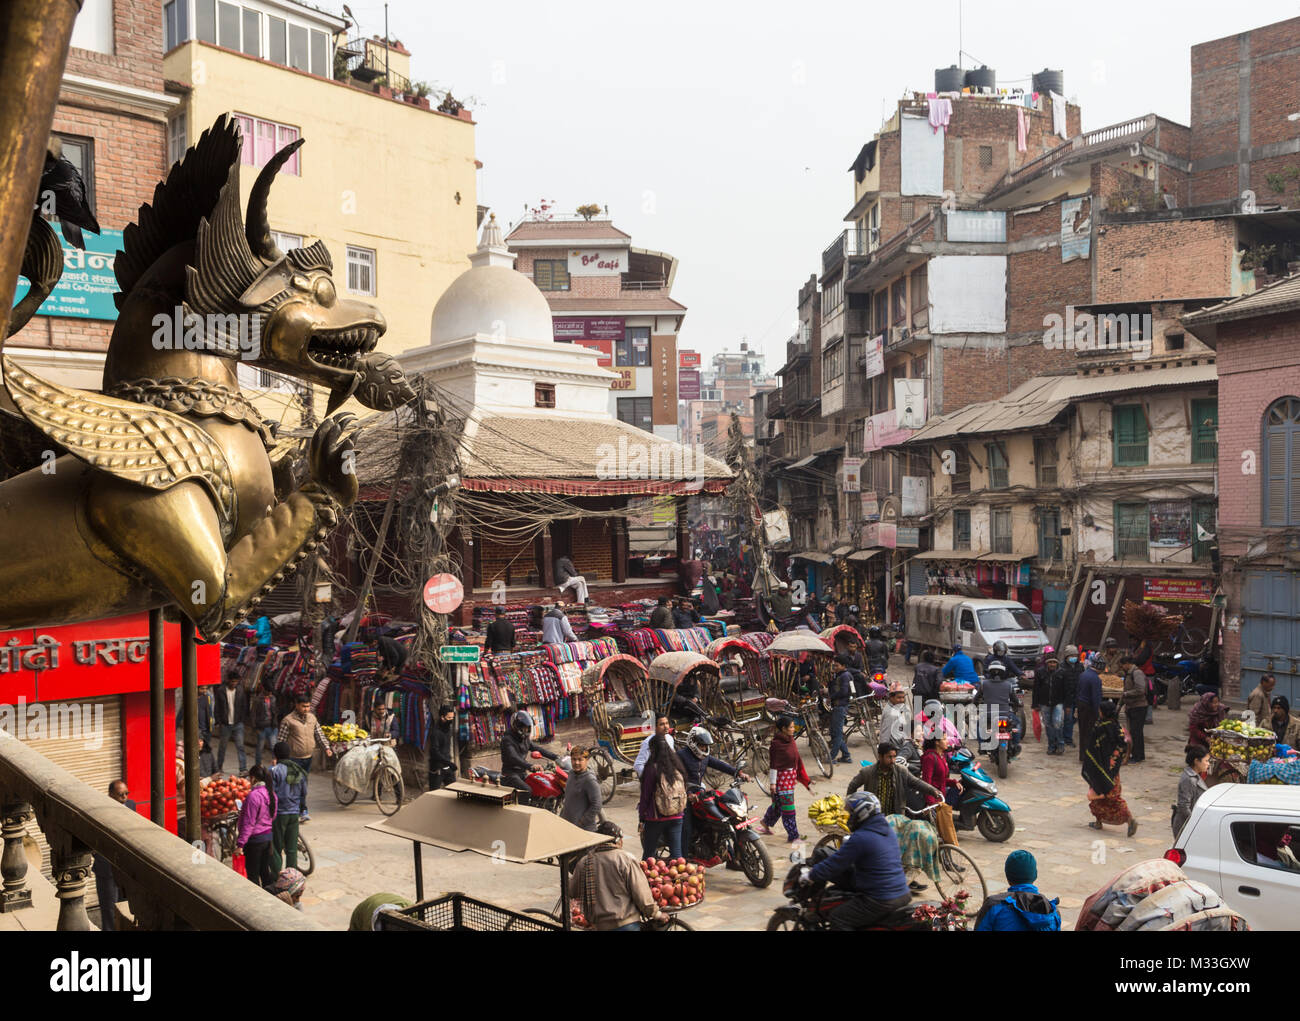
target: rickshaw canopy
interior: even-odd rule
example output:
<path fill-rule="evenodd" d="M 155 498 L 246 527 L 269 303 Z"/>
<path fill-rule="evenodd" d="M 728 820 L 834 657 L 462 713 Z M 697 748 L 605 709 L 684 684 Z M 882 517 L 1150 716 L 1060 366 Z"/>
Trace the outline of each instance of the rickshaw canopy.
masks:
<path fill-rule="evenodd" d="M 738 652 L 743 658 L 757 657 L 759 653 L 750 643 L 738 636 L 729 636 L 713 640 L 706 649 L 706 655 L 716 662 L 720 662 L 722 657 Z"/>
<path fill-rule="evenodd" d="M 852 644 L 862 647 L 863 643 L 862 635 L 849 624 L 839 624 L 822 631 L 820 637 L 834 648 L 834 639 L 842 633 Z"/>
<path fill-rule="evenodd" d="M 833 648 L 828 641 L 810 631 L 802 630 L 795 630 L 780 633 L 768 647 L 765 651 L 769 653 L 776 653 L 795 654 L 806 651 L 828 654 L 833 653 Z"/>
<path fill-rule="evenodd" d="M 597 693 L 604 693 L 612 684 L 617 685 L 615 695 L 639 703 L 641 693 L 634 690 L 629 690 L 629 681 L 635 687 L 640 687 L 648 676 L 646 668 L 640 660 L 633 656 L 625 654 L 617 654 L 587 665 L 581 676 L 582 691 L 589 700 Z"/>
<path fill-rule="evenodd" d="M 652 661 L 648 669 L 649 677 L 654 681 L 671 683 L 675 688 L 685 676 L 694 670 L 701 669 L 715 674 L 719 673 L 719 666 L 713 659 L 699 653 L 687 651 L 675 651 L 661 654 Z"/>

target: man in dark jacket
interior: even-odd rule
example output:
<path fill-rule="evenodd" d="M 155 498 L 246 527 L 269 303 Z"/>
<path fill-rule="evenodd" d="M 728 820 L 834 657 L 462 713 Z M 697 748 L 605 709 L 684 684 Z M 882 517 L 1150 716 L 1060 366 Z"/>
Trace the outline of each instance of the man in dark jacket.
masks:
<path fill-rule="evenodd" d="M 849 653 L 837 653 L 835 657 L 838 668 L 828 686 L 828 695 L 831 707 L 830 720 L 830 755 L 834 760 L 839 752 L 839 757 L 836 761 L 847 763 L 851 761 L 844 732 L 848 706 L 852 696 L 854 678 Z"/>
<path fill-rule="evenodd" d="M 432 721 L 429 737 L 429 790 L 436 790 L 455 781 L 457 773 L 453 749 L 453 736 L 456 714 L 453 705 L 444 703 L 439 708 L 437 717 Z"/>
<path fill-rule="evenodd" d="M 1075 703 L 1079 675 L 1082 671 L 1079 663 L 1077 646 L 1069 645 L 1064 650 L 1064 661 L 1046 679 L 1047 690 L 1043 708 L 1047 715 L 1045 722 L 1048 740 L 1047 755 L 1062 755 L 1067 744 L 1065 723 L 1068 711 L 1072 711 Z M 1071 739 L 1073 722 L 1071 715 Z M 1074 746 L 1072 738 L 1068 744 Z"/>
<path fill-rule="evenodd" d="M 1012 757 L 1019 754 L 1021 738 L 1018 716 L 1012 711 L 1020 707 L 1020 702 L 1004 665 L 1000 663 L 993 663 L 980 688 L 980 701 L 991 709 L 989 720 L 990 727 L 996 727 L 996 721 L 1003 718 L 1010 720 L 1012 727 L 1011 745 L 1009 752 Z M 996 738 L 996 730 L 992 736 Z"/>
<path fill-rule="evenodd" d="M 535 751 L 545 758 L 555 761 L 559 758 L 555 753 L 537 746 L 530 737 L 534 725 L 531 715 L 521 710 L 512 716 L 511 729 L 502 737 L 500 745 L 502 762 L 502 782 L 527 794 L 529 790 L 525 777 L 534 768 L 530 753 Z"/>
<path fill-rule="evenodd" d="M 683 768 L 688 795 L 693 802 L 706 785 L 705 776 L 707 770 L 712 769 L 747 781 L 750 777 L 734 765 L 712 755 L 713 737 L 705 727 L 697 726 L 690 730 L 685 741 L 676 745 L 675 749 Z M 681 845 L 684 856 L 690 857 L 692 833 L 692 811 L 689 805 L 683 816 Z"/>
<path fill-rule="evenodd" d="M 902 814 L 907 804 L 906 791 L 911 790 L 943 800 L 943 793 L 911 774 L 905 765 L 897 761 L 897 747 L 887 742 L 878 746 L 878 762 L 869 765 L 860 770 L 848 786 L 846 797 L 860 790 L 865 790 L 880 799 L 881 809 L 886 815 Z"/>
<path fill-rule="evenodd" d="M 942 682 L 938 666 L 934 663 L 934 656 L 932 650 L 926 649 L 921 653 L 920 660 L 916 665 L 912 687 L 913 694 L 921 699 L 923 704 L 930 700 L 939 698 L 940 687 Z"/>
<path fill-rule="evenodd" d="M 233 737 L 235 744 L 240 772 L 246 771 L 246 754 L 244 744 L 244 732 L 248 714 L 248 701 L 233 671 L 227 671 L 223 684 L 214 694 L 214 721 L 218 737 L 216 757 L 216 768 L 218 772 L 222 771 L 228 741 Z"/>
<path fill-rule="evenodd" d="M 869 629 L 867 641 L 865 647 L 865 654 L 868 670 L 874 672 L 888 670 L 889 650 L 887 643 L 883 639 L 881 629 L 873 626 Z"/>
<path fill-rule="evenodd" d="M 494 619 L 489 624 L 486 630 L 486 649 L 489 654 L 510 653 L 514 651 L 516 640 L 516 631 L 514 626 L 506 617 L 506 611 L 502 606 L 495 609 Z"/>
<path fill-rule="evenodd" d="M 1076 706 L 1079 729 L 1079 760 L 1083 761 L 1085 751 L 1089 746 L 1092 729 L 1097 721 L 1103 696 L 1101 679 L 1097 668 L 1101 661 L 1094 653 L 1089 659 L 1086 667 L 1079 677 L 1076 692 Z"/>
<path fill-rule="evenodd" d="M 660 596 L 655 607 L 650 616 L 649 625 L 650 629 L 672 629 L 674 625 L 672 612 L 669 606 L 667 597 Z"/>
<path fill-rule="evenodd" d="M 384 635 L 377 639 L 377 649 L 381 663 L 381 669 L 378 676 L 380 680 L 391 679 L 401 672 L 409 655 L 409 646 L 399 642 L 390 636 Z"/>
<path fill-rule="evenodd" d="M 699 620 L 698 615 L 688 599 L 679 599 L 673 611 L 673 624 L 676 629 L 686 630 L 695 627 Z"/>
<path fill-rule="evenodd" d="M 873 793 L 851 795 L 846 801 L 851 832 L 838 851 L 803 874 L 801 882 L 829 882 L 855 894 L 834 909 L 828 918 L 832 931 L 852 931 L 864 929 L 910 904 L 911 895 L 901 859 L 901 852 L 897 838 L 883 813 L 885 809 Z"/>

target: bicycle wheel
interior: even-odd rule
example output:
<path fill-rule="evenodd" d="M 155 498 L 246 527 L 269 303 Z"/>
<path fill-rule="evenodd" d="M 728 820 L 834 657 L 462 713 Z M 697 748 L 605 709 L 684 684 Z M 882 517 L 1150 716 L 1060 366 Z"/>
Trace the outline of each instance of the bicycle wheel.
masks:
<path fill-rule="evenodd" d="M 831 833 L 821 838 L 814 847 L 814 853 L 819 849 L 824 847 L 829 849 L 833 853 L 839 850 L 845 838 L 846 834 L 836 833 Z"/>
<path fill-rule="evenodd" d="M 1204 632 L 1197 628 L 1183 628 L 1180 644 L 1180 648 L 1184 655 L 1191 657 L 1198 657 L 1206 645 L 1206 637 Z"/>
<path fill-rule="evenodd" d="M 751 773 L 761 792 L 766 796 L 771 796 L 769 772 L 770 766 L 769 749 L 751 737 L 748 746 L 749 761 L 753 767 L 746 771 Z"/>
<path fill-rule="evenodd" d="M 956 845 L 941 844 L 936 855 L 941 877 L 936 884 L 938 891 L 944 899 L 951 899 L 964 892 L 967 896 L 961 912 L 968 917 L 975 917 L 987 896 L 987 887 L 978 866 L 969 854 Z"/>
<path fill-rule="evenodd" d="M 592 764 L 594 766 L 603 805 L 611 801 L 617 791 L 617 774 L 612 760 L 607 751 L 600 747 L 596 747 L 591 750 Z"/>
<path fill-rule="evenodd" d="M 350 805 L 356 799 L 358 792 L 342 784 L 336 779 L 332 780 L 333 791 L 336 799 L 341 805 L 346 806 Z"/>
<path fill-rule="evenodd" d="M 823 776 L 830 779 L 833 775 L 834 767 L 830 750 L 829 744 L 820 730 L 813 726 L 809 726 L 806 730 L 810 749 Z"/>
<path fill-rule="evenodd" d="M 313 853 L 307 841 L 300 833 L 297 840 L 297 866 L 304 876 L 310 876 L 314 870 L 315 865 Z"/>
<path fill-rule="evenodd" d="M 374 796 L 381 812 L 387 816 L 393 815 L 402 805 L 404 791 L 402 781 L 396 770 L 389 766 L 379 770 L 375 779 Z"/>
<path fill-rule="evenodd" d="M 694 931 L 693 927 L 680 918 L 674 915 L 670 917 L 668 922 L 656 927 L 655 931 Z"/>

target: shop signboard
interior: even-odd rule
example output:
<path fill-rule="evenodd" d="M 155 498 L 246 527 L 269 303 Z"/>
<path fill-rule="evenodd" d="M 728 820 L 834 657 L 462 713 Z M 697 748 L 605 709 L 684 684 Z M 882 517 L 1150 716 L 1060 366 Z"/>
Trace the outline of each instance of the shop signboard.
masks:
<path fill-rule="evenodd" d="M 621 317 L 553 317 L 553 336 L 558 341 L 598 340 L 605 341 L 623 340 L 625 333 L 625 319 Z"/>
<path fill-rule="evenodd" d="M 881 548 L 892 549 L 897 547 L 897 527 L 894 523 L 882 522 L 876 522 L 863 526 L 863 548 Z"/>
<path fill-rule="evenodd" d="M 896 526 L 895 530 L 896 536 L 896 548 L 919 548 L 919 527 Z"/>
<path fill-rule="evenodd" d="M 634 374 L 635 370 L 631 368 L 620 368 L 615 370 L 619 373 L 619 378 L 611 382 L 611 390 L 630 390 L 634 389 Z"/>
<path fill-rule="evenodd" d="M 865 362 L 864 373 L 867 380 L 884 374 L 884 334 L 876 337 L 867 339 L 865 343 Z"/>
<path fill-rule="evenodd" d="M 36 315 L 115 321 L 119 315 L 112 296 L 119 290 L 113 267 L 116 254 L 123 246 L 123 231 L 105 228 L 98 235 L 84 234 L 85 250 L 73 247 L 60 235 L 64 265 L 62 275 L 50 294 L 37 310 Z M 30 281 L 20 276 L 15 300 L 21 300 L 30 288 Z"/>
<path fill-rule="evenodd" d="M 897 412 L 891 410 L 866 418 L 864 425 L 864 445 L 863 452 L 871 452 L 892 446 L 909 439 L 914 431 L 910 428 L 900 428 L 897 423 Z"/>
<path fill-rule="evenodd" d="M 880 517 L 879 505 L 876 493 L 873 491 L 863 491 L 861 494 L 861 517 L 864 522 L 872 522 L 879 521 Z"/>
<path fill-rule="evenodd" d="M 601 367 L 613 367 L 613 341 L 596 339 L 575 339 L 572 343 L 576 346 L 581 346 L 588 349 L 597 351 L 600 355 L 596 364 Z"/>
<path fill-rule="evenodd" d="M 862 458 L 854 457 L 844 457 L 843 462 L 843 493 L 860 493 L 860 470 L 862 466 Z"/>
<path fill-rule="evenodd" d="M 687 369 L 690 368 L 699 368 L 701 365 L 701 356 L 699 352 L 687 350 L 679 350 L 679 368 Z"/>
<path fill-rule="evenodd" d="M 701 373 L 699 369 L 679 369 L 678 378 L 678 400 L 699 400 L 701 393 Z"/>
<path fill-rule="evenodd" d="M 614 249 L 582 249 L 569 251 L 567 265 L 569 275 L 583 277 L 618 276 L 627 271 L 628 267 L 626 250 Z"/>
<path fill-rule="evenodd" d="M 1211 581 L 1207 579 L 1173 578 L 1143 578 L 1144 601 L 1161 602 L 1211 603 L 1213 596 L 1213 586 Z"/>

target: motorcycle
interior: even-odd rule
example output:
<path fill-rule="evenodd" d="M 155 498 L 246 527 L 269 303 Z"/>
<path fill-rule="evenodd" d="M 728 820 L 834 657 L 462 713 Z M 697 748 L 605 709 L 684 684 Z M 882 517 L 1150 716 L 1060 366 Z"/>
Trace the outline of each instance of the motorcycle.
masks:
<path fill-rule="evenodd" d="M 1156 657 L 1156 668 L 1155 681 L 1158 691 L 1158 697 L 1163 700 L 1167 698 L 1167 692 L 1170 685 L 1175 685 L 1183 697 L 1194 695 L 1196 687 L 1200 682 L 1200 661 L 1175 652 L 1172 656 L 1162 655 Z"/>
<path fill-rule="evenodd" d="M 692 813 L 691 846 L 686 849 L 686 856 L 709 868 L 725 862 L 728 867 L 741 870 L 752 885 L 760 889 L 769 886 L 774 875 L 770 855 L 749 818 L 750 805 L 738 779 L 726 790 L 702 788 L 695 792 L 697 796 L 689 806 Z"/>
<path fill-rule="evenodd" d="M 818 848 L 812 855 L 810 862 L 794 864 L 784 882 L 782 890 L 788 904 L 776 909 L 767 925 L 767 931 L 826 931 L 830 929 L 829 916 L 833 910 L 852 897 L 852 893 L 824 883 L 801 883 L 800 879 L 804 872 L 832 853 L 828 848 Z M 927 921 L 914 919 L 914 914 L 920 906 L 941 907 L 938 903 L 916 901 L 892 912 L 882 920 L 860 931 L 930 931 L 932 925 Z"/>
<path fill-rule="evenodd" d="M 995 764 L 1000 779 L 1006 779 L 1009 762 L 1015 759 L 1020 753 L 1021 747 L 1015 739 L 1017 717 L 1012 709 L 1008 709 L 1005 713 L 1000 713 L 996 728 L 986 735 L 981 735 L 980 749 L 991 757 Z"/>
<path fill-rule="evenodd" d="M 978 764 L 973 753 L 968 748 L 960 748 L 950 755 L 950 767 L 958 772 L 962 785 L 954 811 L 954 823 L 959 830 L 972 830 L 977 828 L 983 837 L 991 842 L 1005 842 L 1015 830 L 1009 806 L 997 796 L 997 787 L 992 779 Z"/>
<path fill-rule="evenodd" d="M 568 777 L 568 769 L 572 767 L 567 754 L 557 762 L 548 762 L 544 768 L 529 773 L 523 778 L 530 789 L 528 803 L 558 815 L 563 802 L 563 797 Z"/>

